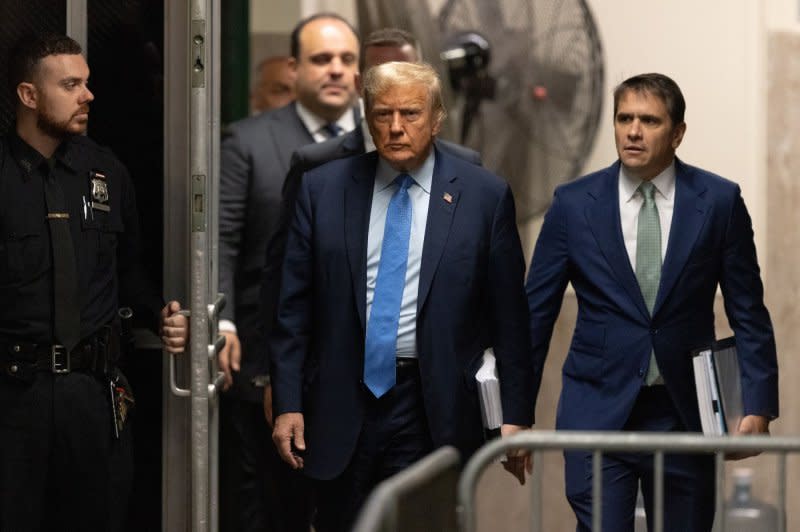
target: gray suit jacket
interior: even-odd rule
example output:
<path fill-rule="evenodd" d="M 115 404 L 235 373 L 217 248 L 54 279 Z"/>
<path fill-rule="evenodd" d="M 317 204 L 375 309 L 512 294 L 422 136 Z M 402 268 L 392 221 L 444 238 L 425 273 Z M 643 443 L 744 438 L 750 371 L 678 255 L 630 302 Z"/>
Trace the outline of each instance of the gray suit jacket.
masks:
<path fill-rule="evenodd" d="M 240 374 L 235 376 L 235 392 L 244 397 L 261 400 L 260 394 L 249 383 L 253 376 L 267 372 L 263 357 L 259 352 L 262 348 L 259 324 L 259 288 L 267 244 L 277 225 L 281 199 L 281 188 L 288 169 L 292 153 L 297 149 L 315 141 L 298 116 L 295 102 L 285 107 L 240 120 L 230 125 L 225 132 L 221 146 L 221 162 L 219 216 L 219 290 L 226 295 L 227 303 L 221 314 L 222 318 L 234 321 L 242 346 L 242 361 Z"/>

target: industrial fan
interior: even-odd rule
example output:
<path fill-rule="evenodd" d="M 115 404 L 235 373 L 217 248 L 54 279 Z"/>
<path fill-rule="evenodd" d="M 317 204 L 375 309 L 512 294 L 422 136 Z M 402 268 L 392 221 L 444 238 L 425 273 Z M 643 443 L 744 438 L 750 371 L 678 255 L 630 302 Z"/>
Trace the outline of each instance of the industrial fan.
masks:
<path fill-rule="evenodd" d="M 437 68 L 448 86 L 445 94 L 449 115 L 444 135 L 481 152 L 485 166 L 508 180 L 514 191 L 519 222 L 543 214 L 549 204 L 555 186 L 577 176 L 589 154 L 598 127 L 602 102 L 603 78 L 602 48 L 594 21 L 585 0 L 407 0 L 401 3 L 390 0 L 358 0 L 360 26 L 363 33 L 385 26 L 401 27 L 411 31 L 420 41 L 425 59 Z"/>

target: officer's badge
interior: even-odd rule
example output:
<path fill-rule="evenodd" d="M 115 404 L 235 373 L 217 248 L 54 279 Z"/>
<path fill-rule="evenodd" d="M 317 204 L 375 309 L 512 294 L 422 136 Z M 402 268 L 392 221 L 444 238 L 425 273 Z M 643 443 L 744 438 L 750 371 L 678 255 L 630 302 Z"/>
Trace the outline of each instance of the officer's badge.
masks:
<path fill-rule="evenodd" d="M 108 204 L 109 200 L 109 191 L 106 176 L 102 171 L 96 170 L 91 170 L 89 174 L 92 200 L 91 207 L 98 210 L 109 212 L 110 208 Z"/>

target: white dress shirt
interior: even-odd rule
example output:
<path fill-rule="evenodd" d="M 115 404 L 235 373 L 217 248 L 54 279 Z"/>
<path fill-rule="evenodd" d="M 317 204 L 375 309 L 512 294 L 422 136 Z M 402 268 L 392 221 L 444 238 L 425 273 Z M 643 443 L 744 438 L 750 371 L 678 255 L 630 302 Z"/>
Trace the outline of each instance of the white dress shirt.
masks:
<path fill-rule="evenodd" d="M 296 107 L 299 117 L 316 142 L 322 142 L 331 138 L 330 134 L 324 129 L 328 122 L 316 115 L 298 101 Z M 346 112 L 334 123 L 339 126 L 341 130 L 340 134 L 353 130 L 356 126 L 354 116 L 354 112 Z"/>
<path fill-rule="evenodd" d="M 412 215 L 405 283 L 399 317 L 396 353 L 398 357 L 417 357 L 416 332 L 417 304 L 421 261 L 428 211 L 435 158 L 433 149 L 430 155 L 418 169 L 408 173 L 415 181 L 408 190 L 412 208 Z M 392 183 L 399 173 L 388 165 L 384 160 L 379 158 L 375 179 L 369 224 L 367 255 L 366 288 L 366 316 L 368 324 L 372 306 L 379 265 L 387 211 L 391 198 L 399 188 Z"/>
<path fill-rule="evenodd" d="M 619 194 L 620 220 L 625 246 L 632 268 L 636 272 L 636 257 L 638 222 L 639 213 L 644 199 L 638 188 L 642 181 L 627 175 L 621 165 L 619 175 Z M 661 232 L 661 250 L 662 264 L 666 254 L 674 206 L 675 182 L 675 161 L 651 181 L 657 190 L 654 197 L 658 212 Z"/>

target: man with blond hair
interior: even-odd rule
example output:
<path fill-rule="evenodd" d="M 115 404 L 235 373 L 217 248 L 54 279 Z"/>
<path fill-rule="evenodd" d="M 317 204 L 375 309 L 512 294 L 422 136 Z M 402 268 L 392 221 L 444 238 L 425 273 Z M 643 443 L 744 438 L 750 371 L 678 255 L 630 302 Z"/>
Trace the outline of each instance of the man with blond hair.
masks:
<path fill-rule="evenodd" d="M 494 346 L 503 383 L 504 436 L 528 427 L 534 418 L 529 384 L 533 378 L 523 284 L 524 265 L 511 190 L 501 178 L 442 151 L 433 144 L 445 115 L 439 78 L 429 65 L 391 62 L 369 69 L 364 78 L 365 114 L 377 151 L 331 162 L 307 173 L 302 181 L 284 258 L 280 301 L 271 341 L 275 426 L 273 438 L 284 461 L 316 480 L 318 512 L 316 526 L 320 532 L 348 530 L 367 494 L 381 480 L 404 469 L 440 445 L 455 445 L 465 459 L 484 441 L 474 377 L 486 346 Z M 525 461 L 514 456 L 518 470 Z"/>

